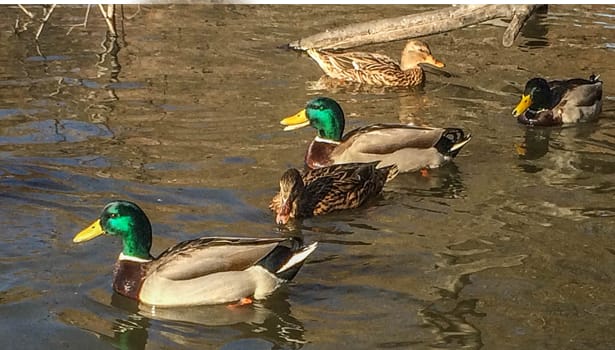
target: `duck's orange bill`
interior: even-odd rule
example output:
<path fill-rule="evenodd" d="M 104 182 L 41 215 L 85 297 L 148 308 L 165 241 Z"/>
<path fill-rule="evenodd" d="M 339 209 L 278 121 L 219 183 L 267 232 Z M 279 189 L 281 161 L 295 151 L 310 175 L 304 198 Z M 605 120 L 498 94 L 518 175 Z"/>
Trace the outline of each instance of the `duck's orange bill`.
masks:
<path fill-rule="evenodd" d="M 520 101 L 514 109 L 513 109 L 512 113 L 513 117 L 517 117 L 521 115 L 531 106 L 532 102 L 531 97 L 528 95 L 522 95 L 522 97 Z"/>
<path fill-rule="evenodd" d="M 280 124 L 285 125 L 284 131 L 287 131 L 297 129 L 308 125 L 311 123 L 307 117 L 306 110 L 304 109 L 292 116 L 287 117 L 280 121 Z"/>
<path fill-rule="evenodd" d="M 433 57 L 433 56 L 430 55 L 426 57 L 425 62 L 429 64 L 439 68 L 443 68 L 445 65 L 444 63 L 440 61 Z"/>
<path fill-rule="evenodd" d="M 99 236 L 105 233 L 100 224 L 100 219 L 98 219 L 81 231 L 73 238 L 73 243 L 78 243 L 88 241 Z"/>

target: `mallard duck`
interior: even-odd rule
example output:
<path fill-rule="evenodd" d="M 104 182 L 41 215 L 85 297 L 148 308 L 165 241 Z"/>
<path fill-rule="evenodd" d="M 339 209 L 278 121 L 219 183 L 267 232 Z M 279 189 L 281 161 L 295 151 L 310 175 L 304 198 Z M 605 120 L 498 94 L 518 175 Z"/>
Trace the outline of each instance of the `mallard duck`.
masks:
<path fill-rule="evenodd" d="M 117 293 L 152 306 L 171 307 L 231 303 L 237 301 L 250 302 L 251 298 L 262 299 L 269 295 L 283 282 L 293 278 L 305 260 L 317 246 L 316 242 L 306 246 L 301 245 L 296 239 L 284 238 L 249 238 L 207 237 L 185 241 L 167 249 L 154 259 L 150 253 L 152 238 L 151 224 L 147 216 L 137 204 L 127 201 L 112 201 L 105 206 L 99 218 L 72 239 L 76 243 L 87 241 L 103 234 L 120 237 L 123 242 L 123 249 L 115 266 L 113 288 Z"/>
<path fill-rule="evenodd" d="M 596 119 L 601 110 L 602 104 L 602 81 L 599 80 L 599 76 L 591 75 L 588 79 L 574 78 L 576 79 L 547 81 L 542 78 L 532 78 L 527 82 L 521 99 L 512 112 L 520 123 L 539 126 L 550 126 L 588 121 Z"/>
<path fill-rule="evenodd" d="M 369 199 L 379 194 L 385 183 L 394 178 L 398 173 L 396 165 L 377 168 L 378 161 L 370 163 L 355 163 L 339 164 L 306 171 L 302 175 L 296 168 L 291 168 L 285 171 L 280 180 L 280 192 L 273 197 L 270 207 L 276 214 L 276 223 L 281 224 L 286 224 L 290 218 L 308 217 L 327 213 L 337 210 L 356 208 L 362 205 Z"/>
<path fill-rule="evenodd" d="M 400 64 L 386 55 L 364 52 L 351 52 L 337 53 L 324 50 L 308 49 L 307 52 L 310 57 L 317 62 L 326 75 L 334 79 L 378 86 L 418 86 L 424 82 L 424 71 L 418 64 L 426 63 L 441 68 L 444 64 L 433 57 L 427 44 L 418 40 L 412 40 L 407 43 L 402 52 Z"/>
<path fill-rule="evenodd" d="M 454 158 L 459 152 L 471 139 L 471 134 L 465 135 L 462 129 L 456 128 L 438 128 L 420 127 L 402 124 L 375 124 L 355 129 L 343 136 L 345 123 L 343 110 L 335 100 L 325 97 L 319 97 L 308 102 L 306 108 L 296 114 L 282 120 L 281 124 L 286 126 L 284 130 L 292 130 L 310 125 L 319 132 L 307 149 L 305 156 L 305 163 L 307 167 L 313 169 L 333 164 L 380 161 L 379 166 L 386 166 L 396 164 L 400 172 L 409 172 L 438 167 Z"/>

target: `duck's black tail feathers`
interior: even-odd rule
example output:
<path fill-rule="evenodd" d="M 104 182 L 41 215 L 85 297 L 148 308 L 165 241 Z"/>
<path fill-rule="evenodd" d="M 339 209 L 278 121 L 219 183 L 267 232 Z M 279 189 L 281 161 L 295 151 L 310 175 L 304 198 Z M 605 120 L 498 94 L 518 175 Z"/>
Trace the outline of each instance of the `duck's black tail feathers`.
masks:
<path fill-rule="evenodd" d="M 451 157 L 455 157 L 459 152 L 471 139 L 472 135 L 470 134 L 465 135 L 462 129 L 458 128 L 446 128 L 442 136 L 435 146 L 438 151 L 443 154 Z"/>
<path fill-rule="evenodd" d="M 307 258 L 317 247 L 317 241 L 307 246 L 302 245 L 301 241 L 297 239 L 291 239 L 292 243 L 290 247 L 283 245 L 279 245 L 257 264 L 260 265 L 281 279 L 286 280 L 292 280 L 295 276 Z"/>

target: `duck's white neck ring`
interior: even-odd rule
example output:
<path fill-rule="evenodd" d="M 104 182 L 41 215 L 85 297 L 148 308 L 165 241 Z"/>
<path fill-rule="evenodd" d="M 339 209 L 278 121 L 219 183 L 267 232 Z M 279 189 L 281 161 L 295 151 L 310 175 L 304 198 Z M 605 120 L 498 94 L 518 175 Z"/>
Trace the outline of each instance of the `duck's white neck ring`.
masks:
<path fill-rule="evenodd" d="M 120 253 L 118 260 L 131 261 L 141 263 L 151 262 L 151 259 L 144 259 L 136 257 L 125 255 L 123 253 Z"/>
<path fill-rule="evenodd" d="M 338 141 L 336 141 L 319 137 L 320 136 L 316 136 L 314 140 L 314 141 L 324 143 L 326 143 L 338 145 L 341 143 Z"/>

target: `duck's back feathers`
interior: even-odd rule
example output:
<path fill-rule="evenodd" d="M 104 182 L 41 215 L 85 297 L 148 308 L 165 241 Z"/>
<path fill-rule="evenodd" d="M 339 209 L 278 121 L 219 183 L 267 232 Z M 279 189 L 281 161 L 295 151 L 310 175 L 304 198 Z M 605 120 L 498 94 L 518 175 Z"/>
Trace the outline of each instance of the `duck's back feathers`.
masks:
<path fill-rule="evenodd" d="M 318 215 L 341 209 L 347 209 L 359 207 L 369 199 L 380 193 L 385 183 L 397 175 L 397 167 L 393 165 L 380 168 L 376 168 L 379 162 L 355 163 L 338 164 L 323 168 L 307 171 L 303 176 L 306 194 L 302 206 L 304 216 Z"/>
<path fill-rule="evenodd" d="M 386 55 L 374 53 L 356 52 L 337 52 L 326 50 L 307 49 L 307 52 L 310 57 L 317 62 L 324 72 L 334 78 L 342 79 L 345 76 L 333 76 L 343 71 L 349 71 L 372 70 L 384 66 L 390 66 L 399 69 L 399 63 Z"/>
<path fill-rule="evenodd" d="M 276 238 L 264 239 L 215 237 L 213 238 L 202 238 L 183 242 L 167 250 L 151 263 L 144 278 L 139 299 L 146 304 L 162 306 L 178 306 L 216 304 L 230 302 L 252 295 L 257 299 L 264 298 L 276 289 L 280 283 L 294 277 L 304 260 L 316 247 L 316 243 L 305 247 L 293 238 Z"/>
<path fill-rule="evenodd" d="M 401 172 L 415 171 L 420 169 L 437 167 L 455 157 L 463 146 L 470 140 L 471 135 L 464 135 L 463 130 L 456 128 L 432 128 L 398 124 L 376 124 L 353 130 L 346 135 L 338 147 L 331 153 L 330 158 L 336 163 L 340 163 L 356 161 L 381 161 L 381 166 L 396 164 Z"/>
<path fill-rule="evenodd" d="M 148 274 L 156 274 L 172 280 L 186 280 L 222 271 L 238 271 L 243 270 L 255 264 L 266 256 L 285 240 L 284 238 L 274 239 L 243 238 L 205 237 L 182 242 L 165 250 L 159 257 L 154 260 L 148 270 Z"/>
<path fill-rule="evenodd" d="M 408 80 L 410 74 L 401 70 L 398 62 L 385 55 L 373 53 L 357 52 L 351 52 L 339 53 L 323 50 L 308 49 L 307 53 L 320 67 L 326 75 L 332 78 L 342 80 L 379 86 L 396 85 L 417 85 L 421 83 L 423 79 L 423 71 L 419 68 L 416 69 L 417 73 L 412 75 L 413 81 Z"/>

